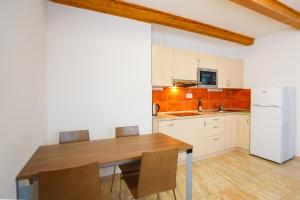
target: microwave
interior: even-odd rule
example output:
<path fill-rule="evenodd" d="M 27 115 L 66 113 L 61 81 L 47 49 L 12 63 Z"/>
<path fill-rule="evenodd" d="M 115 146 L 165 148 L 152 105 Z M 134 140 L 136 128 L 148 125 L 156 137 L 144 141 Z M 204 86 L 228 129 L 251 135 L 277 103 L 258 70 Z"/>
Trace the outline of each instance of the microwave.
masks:
<path fill-rule="evenodd" d="M 216 69 L 212 69 L 198 68 L 197 71 L 197 75 L 198 87 L 211 88 L 217 88 L 218 86 L 217 82 L 218 76 L 218 70 Z"/>

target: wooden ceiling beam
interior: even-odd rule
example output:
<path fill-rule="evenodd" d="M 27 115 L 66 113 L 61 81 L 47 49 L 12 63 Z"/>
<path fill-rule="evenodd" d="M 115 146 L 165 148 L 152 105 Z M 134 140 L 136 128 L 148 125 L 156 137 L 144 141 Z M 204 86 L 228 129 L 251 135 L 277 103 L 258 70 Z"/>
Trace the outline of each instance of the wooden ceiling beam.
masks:
<path fill-rule="evenodd" d="M 162 25 L 175 28 L 208 36 L 244 45 L 252 45 L 254 42 L 254 38 L 233 32 L 220 28 L 214 26 L 178 16 L 168 13 L 138 5 L 129 3 L 123 1 L 117 0 L 51 0 L 51 1 L 62 4 L 76 7 L 95 11 L 123 17 L 145 22 L 150 23 Z"/>
<path fill-rule="evenodd" d="M 247 8 L 264 15 L 281 22 L 293 27 L 297 29 L 300 29 L 300 13 L 294 9 L 286 5 L 278 0 L 231 0 L 231 1 Z"/>

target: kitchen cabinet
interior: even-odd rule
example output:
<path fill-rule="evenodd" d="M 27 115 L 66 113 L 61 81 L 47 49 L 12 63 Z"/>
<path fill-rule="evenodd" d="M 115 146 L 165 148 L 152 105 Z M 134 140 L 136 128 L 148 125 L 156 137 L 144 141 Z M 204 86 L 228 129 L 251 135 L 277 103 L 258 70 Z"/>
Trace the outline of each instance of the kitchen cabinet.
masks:
<path fill-rule="evenodd" d="M 172 86 L 173 72 L 173 48 L 168 47 L 159 45 L 152 45 L 152 85 L 155 86 Z"/>
<path fill-rule="evenodd" d="M 218 152 L 224 150 L 224 141 L 225 143 L 224 130 L 225 126 L 224 125 L 224 116 L 217 116 L 213 117 L 207 117 L 203 118 L 204 120 L 204 125 L 203 134 L 204 136 L 202 145 L 203 147 L 201 156 L 202 155 L 206 155 Z"/>
<path fill-rule="evenodd" d="M 159 121 L 157 127 L 159 129 L 154 132 L 160 132 L 193 145 L 193 158 L 197 158 L 206 156 L 226 150 L 232 149 L 238 147 L 244 150 L 249 151 L 249 136 L 250 132 L 249 121 L 250 118 L 249 115 L 235 114 L 224 115 L 211 117 L 212 116 L 203 117 L 199 117 L 184 119 L 177 119 L 173 120 Z M 186 156 L 184 152 L 179 155 L 179 160 L 184 161 Z"/>
<path fill-rule="evenodd" d="M 217 64 L 218 64 L 217 60 L 217 56 L 209 55 L 210 54 L 199 53 L 198 56 L 198 66 L 199 68 L 210 69 L 217 69 Z"/>
<path fill-rule="evenodd" d="M 159 132 L 163 133 L 175 138 L 184 142 L 187 142 L 187 137 L 189 136 L 184 135 L 182 129 L 182 121 L 180 120 L 172 120 L 168 121 L 165 121 L 159 122 L 158 128 L 159 130 Z M 180 153 L 178 159 L 178 161 L 182 161 L 185 160 L 185 155 L 184 153 Z"/>
<path fill-rule="evenodd" d="M 174 65 L 173 72 L 174 79 L 194 80 L 197 80 L 197 76 L 198 58 L 198 54 L 193 52 L 183 50 L 179 49 L 174 49 L 174 56 L 173 61 Z"/>
<path fill-rule="evenodd" d="M 199 157 L 202 151 L 202 137 L 204 124 L 204 120 L 201 118 L 191 118 L 193 119 L 172 120 L 165 121 L 159 122 L 158 128 L 159 132 L 163 133 L 175 138 L 183 141 L 192 145 L 193 145 L 193 157 Z M 181 161 L 185 160 L 185 153 L 181 153 L 183 154 L 179 155 L 179 160 Z"/>
<path fill-rule="evenodd" d="M 177 49 L 160 45 L 152 45 L 152 86 L 164 86 L 168 87 L 173 85 L 173 79 L 197 80 L 197 68 L 216 69 L 218 70 L 218 88 L 243 88 L 243 81 L 244 83 L 243 75 L 244 71 L 243 64 L 242 60 L 228 58 L 202 53 L 197 53 L 180 49 Z"/>
<path fill-rule="evenodd" d="M 243 61 L 235 59 L 231 59 L 222 57 L 219 57 L 218 60 L 218 87 L 221 88 L 243 88 Z"/>
<path fill-rule="evenodd" d="M 238 147 L 244 150 L 249 151 L 250 141 L 250 117 L 247 115 L 238 115 L 237 118 L 238 116 L 237 124 L 238 122 L 237 129 L 237 147 Z"/>
<path fill-rule="evenodd" d="M 237 115 L 228 115 L 226 116 L 225 117 L 225 149 L 229 149 L 234 148 L 237 146 Z"/>

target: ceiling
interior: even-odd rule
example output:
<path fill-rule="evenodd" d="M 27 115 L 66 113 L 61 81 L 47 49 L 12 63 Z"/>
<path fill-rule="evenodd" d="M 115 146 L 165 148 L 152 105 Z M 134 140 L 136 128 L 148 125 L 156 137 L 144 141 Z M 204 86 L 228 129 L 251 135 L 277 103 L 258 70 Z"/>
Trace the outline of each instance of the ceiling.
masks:
<path fill-rule="evenodd" d="M 282 2 L 286 4 L 296 10 L 300 11 L 300 1 L 298 0 L 279 0 Z"/>
<path fill-rule="evenodd" d="M 193 19 L 202 22 L 232 31 L 256 38 L 264 35 L 282 30 L 288 27 L 287 25 L 283 24 L 272 19 L 262 15 L 236 4 L 228 0 L 159 0 L 126 0 L 127 2 L 134 3 L 140 5 L 167 12 L 187 18 Z M 300 0 L 280 0 L 296 9 L 300 10 Z"/>

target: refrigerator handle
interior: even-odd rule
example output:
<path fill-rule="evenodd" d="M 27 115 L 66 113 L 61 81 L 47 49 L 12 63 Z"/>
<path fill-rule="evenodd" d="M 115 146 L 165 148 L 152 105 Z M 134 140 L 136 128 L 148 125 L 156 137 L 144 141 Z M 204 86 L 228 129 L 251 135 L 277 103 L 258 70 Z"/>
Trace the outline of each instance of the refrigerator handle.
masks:
<path fill-rule="evenodd" d="M 281 106 L 273 105 L 268 105 L 266 106 L 257 104 L 253 104 L 252 106 L 259 107 L 269 107 L 273 108 L 271 107 L 275 108 L 279 108 Z"/>

